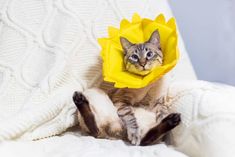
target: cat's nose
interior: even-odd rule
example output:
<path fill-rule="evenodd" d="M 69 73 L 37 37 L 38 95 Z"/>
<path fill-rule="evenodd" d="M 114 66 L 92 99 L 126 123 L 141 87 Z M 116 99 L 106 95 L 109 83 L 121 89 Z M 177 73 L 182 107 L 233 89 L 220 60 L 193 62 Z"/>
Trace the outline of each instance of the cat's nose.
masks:
<path fill-rule="evenodd" d="M 139 63 L 143 68 L 146 64 L 146 61 L 140 61 Z"/>

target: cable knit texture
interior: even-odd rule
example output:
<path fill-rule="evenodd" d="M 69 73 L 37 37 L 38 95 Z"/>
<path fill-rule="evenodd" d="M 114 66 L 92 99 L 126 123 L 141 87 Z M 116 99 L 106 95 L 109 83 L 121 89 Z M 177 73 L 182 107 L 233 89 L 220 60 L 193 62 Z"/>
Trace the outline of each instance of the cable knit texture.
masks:
<path fill-rule="evenodd" d="M 118 27 L 119 23 L 122 18 L 130 19 L 135 11 L 143 17 L 153 18 L 161 12 L 169 19 L 172 15 L 166 0 L 137 0 L 133 1 L 123 0 L 0 0 L 0 141 L 12 139 L 46 139 L 35 141 L 6 142 L 0 144 L 0 152 L 8 154 L 2 156 L 32 156 L 32 152 L 28 149 L 34 150 L 33 155 L 44 156 L 91 156 L 98 155 L 107 156 L 111 153 L 115 156 L 130 156 L 185 157 L 182 154 L 162 145 L 158 145 L 150 147 L 128 147 L 122 141 L 100 140 L 89 137 L 78 137 L 77 131 L 58 137 L 45 138 L 61 133 L 77 123 L 76 110 L 71 98 L 75 90 L 82 91 L 87 88 L 98 85 L 102 81 L 101 72 L 100 48 L 97 43 L 97 38 L 107 36 L 107 26 L 112 25 Z M 182 124 L 175 129 L 173 136 L 177 149 L 193 157 L 234 157 L 235 135 L 235 98 L 235 89 L 232 87 L 197 81 L 181 81 L 185 80 L 195 80 L 195 75 L 180 37 L 179 48 L 181 53 L 179 63 L 171 72 L 167 74 L 169 87 L 166 99 L 182 114 Z M 15 153 L 11 151 L 14 146 Z"/>
<path fill-rule="evenodd" d="M 125 17 L 130 18 L 135 11 L 144 17 L 153 17 L 162 12 L 169 18 L 171 14 L 166 2 L 152 0 L 144 2 L 140 0 L 134 2 L 130 1 L 108 0 L 57 0 L 53 1 L 37 0 L 2 0 L 0 4 L 1 11 L 0 30 L 0 125 L 0 140 L 20 138 L 31 139 L 37 139 L 59 134 L 67 128 L 73 126 L 76 122 L 75 113 L 76 109 L 73 104 L 71 99 L 72 93 L 76 90 L 80 91 L 95 84 L 101 80 L 101 61 L 99 57 L 100 48 L 97 43 L 97 38 L 107 36 L 107 27 L 110 25 L 118 26 L 121 19 Z M 188 61 L 186 56 L 183 52 L 181 60 L 185 60 L 183 65 L 179 65 L 178 71 L 189 72 L 181 77 L 194 78 L 194 74 Z M 172 79 L 178 78 L 176 72 L 172 72 Z M 184 52 L 183 44 L 180 49 Z"/>

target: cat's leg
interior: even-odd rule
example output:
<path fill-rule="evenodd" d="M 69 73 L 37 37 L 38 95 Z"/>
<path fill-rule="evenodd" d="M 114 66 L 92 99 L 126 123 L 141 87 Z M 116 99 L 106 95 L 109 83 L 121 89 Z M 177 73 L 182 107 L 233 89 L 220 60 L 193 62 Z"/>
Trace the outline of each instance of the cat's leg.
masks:
<path fill-rule="evenodd" d="M 142 139 L 140 143 L 141 146 L 144 146 L 152 144 L 157 141 L 161 138 L 167 133 L 178 125 L 179 125 L 180 121 L 181 121 L 180 114 L 178 113 L 172 113 L 165 118 L 157 125 L 150 129 Z"/>
<path fill-rule="evenodd" d="M 78 93 L 78 94 L 83 96 L 77 97 L 75 92 L 74 101 L 75 103 L 82 117 L 78 119 L 81 124 L 85 123 L 86 124 L 81 126 L 83 130 L 88 130 L 86 129 L 87 127 L 92 136 L 96 135 L 96 137 L 107 138 L 111 137 L 112 138 L 122 138 L 123 136 L 123 130 L 121 122 L 117 114 L 117 110 L 114 106 L 112 102 L 109 98 L 106 93 L 99 89 L 95 88 L 91 89 L 88 89 L 82 93 Z M 82 107 L 81 106 L 76 104 L 80 104 L 75 101 L 78 97 L 81 102 L 81 100 L 84 102 Z M 84 109 L 79 109 L 80 108 L 86 108 L 86 110 Z M 90 121 L 85 119 L 90 118 Z M 81 112 L 86 112 L 84 113 Z M 93 128 L 98 128 L 96 129 Z"/>
<path fill-rule="evenodd" d="M 139 145 L 141 139 L 139 127 L 137 123 L 136 116 L 135 118 L 133 107 L 124 103 L 120 103 L 120 101 L 118 105 L 117 104 L 114 106 L 118 106 L 118 110 L 117 111 L 118 115 L 122 121 L 123 124 L 126 129 L 127 133 L 127 137 L 131 144 L 135 145 Z"/>
<path fill-rule="evenodd" d="M 81 116 L 85 124 L 92 136 L 97 137 L 99 133 L 99 130 L 96 123 L 94 114 L 92 112 L 88 101 L 86 97 L 80 92 L 75 92 L 73 96 L 73 100 L 80 113 Z"/>
<path fill-rule="evenodd" d="M 151 128 L 156 125 L 156 118 L 157 118 L 155 113 L 147 110 L 142 107 L 135 107 L 133 108 L 134 112 L 134 116 L 135 116 L 138 127 L 139 132 L 138 133 L 136 136 L 138 136 L 139 141 L 140 140 L 138 144 L 139 145 L 141 140 L 149 130 Z"/>
<path fill-rule="evenodd" d="M 136 102 L 141 100 L 146 95 L 146 91 L 148 90 L 141 89 L 137 90 L 136 89 L 131 89 L 127 88 L 127 89 L 118 89 L 114 95 L 113 93 L 112 100 L 114 103 L 114 105 L 117 109 L 117 113 L 123 124 L 124 128 L 126 128 L 127 138 L 130 142 L 131 144 L 135 145 L 139 145 L 141 138 L 140 128 L 137 121 L 135 114 L 135 109 L 134 105 Z"/>

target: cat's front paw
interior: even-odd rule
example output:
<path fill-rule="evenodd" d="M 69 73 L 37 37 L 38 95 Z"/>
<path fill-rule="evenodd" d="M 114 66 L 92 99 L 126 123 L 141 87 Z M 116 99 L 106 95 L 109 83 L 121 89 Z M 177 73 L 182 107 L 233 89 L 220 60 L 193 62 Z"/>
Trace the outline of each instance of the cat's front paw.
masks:
<path fill-rule="evenodd" d="M 128 130 L 127 128 L 127 132 L 128 140 L 129 140 L 131 144 L 135 145 L 139 145 L 141 140 L 140 131 L 138 128 L 129 128 Z"/>

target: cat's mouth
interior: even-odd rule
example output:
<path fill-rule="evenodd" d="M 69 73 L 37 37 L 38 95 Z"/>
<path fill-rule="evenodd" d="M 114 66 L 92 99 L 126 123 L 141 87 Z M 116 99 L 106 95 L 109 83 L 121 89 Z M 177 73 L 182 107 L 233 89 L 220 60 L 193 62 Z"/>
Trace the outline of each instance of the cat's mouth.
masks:
<path fill-rule="evenodd" d="M 145 65 L 140 65 L 142 69 L 140 70 L 146 70 L 146 69 Z"/>
<path fill-rule="evenodd" d="M 152 68 L 149 68 L 145 65 L 140 65 L 141 69 L 139 70 L 144 71 L 151 71 Z"/>
<path fill-rule="evenodd" d="M 150 69 L 146 69 L 144 66 L 140 71 L 150 72 L 152 70 Z"/>

